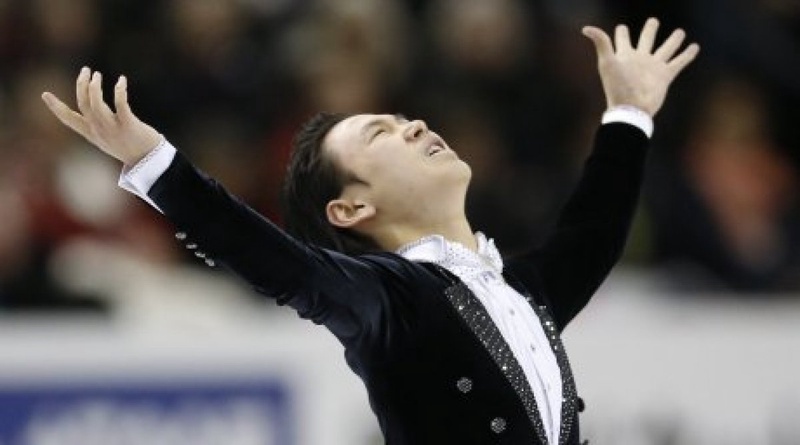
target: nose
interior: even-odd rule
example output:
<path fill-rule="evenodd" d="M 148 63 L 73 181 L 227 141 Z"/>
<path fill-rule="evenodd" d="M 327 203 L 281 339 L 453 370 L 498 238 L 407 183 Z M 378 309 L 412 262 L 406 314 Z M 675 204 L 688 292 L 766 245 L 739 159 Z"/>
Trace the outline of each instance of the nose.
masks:
<path fill-rule="evenodd" d="M 428 128 L 424 121 L 420 120 L 415 120 L 408 123 L 403 131 L 404 138 L 408 141 L 413 141 L 427 134 Z"/>

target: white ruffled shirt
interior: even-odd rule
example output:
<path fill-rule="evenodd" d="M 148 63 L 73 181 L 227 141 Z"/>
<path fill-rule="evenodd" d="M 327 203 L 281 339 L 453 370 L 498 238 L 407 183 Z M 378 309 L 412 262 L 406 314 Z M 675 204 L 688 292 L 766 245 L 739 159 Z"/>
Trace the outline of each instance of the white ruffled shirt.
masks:
<path fill-rule="evenodd" d="M 475 252 L 458 243 L 448 241 L 440 235 L 427 236 L 398 249 L 397 253 L 409 260 L 434 263 L 446 269 L 462 280 L 484 306 L 522 368 L 535 398 L 549 443 L 557 445 L 560 432 L 562 397 L 562 378 L 555 354 L 551 348 L 541 321 L 527 300 L 518 292 L 506 283 L 502 275 L 503 261 L 492 240 L 487 240 L 483 233 L 477 232 L 476 237 L 478 248 Z"/>

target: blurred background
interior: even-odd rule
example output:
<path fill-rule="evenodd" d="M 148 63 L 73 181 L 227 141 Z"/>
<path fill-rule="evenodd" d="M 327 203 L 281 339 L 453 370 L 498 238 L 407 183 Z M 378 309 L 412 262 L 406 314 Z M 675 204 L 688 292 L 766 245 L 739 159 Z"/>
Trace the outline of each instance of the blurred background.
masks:
<path fill-rule="evenodd" d="M 277 197 L 294 130 L 315 111 L 400 113 L 427 121 L 474 169 L 467 210 L 474 227 L 492 236 L 507 255 L 541 243 L 578 178 L 605 104 L 591 44 L 580 33 L 581 25 L 626 23 L 637 31 L 648 15 L 661 18 L 660 36 L 679 26 L 703 47 L 700 58 L 678 79 L 657 119 L 642 201 L 624 260 L 589 308 L 565 334 L 587 409 L 582 419 L 585 436 L 597 444 L 800 444 L 800 111 L 800 3 L 796 0 L 676 0 L 668 2 L 589 0 L 0 0 L 0 445 L 181 443 L 361 445 L 381 442 L 359 381 L 346 370 L 339 346 L 326 333 L 256 295 L 227 274 L 208 267 L 174 239 L 174 229 L 153 210 L 115 187 L 120 166 L 62 127 L 38 98 L 45 89 L 73 102 L 74 78 L 84 64 L 104 73 L 107 84 L 126 74 L 133 110 L 248 204 L 280 223 Z"/>

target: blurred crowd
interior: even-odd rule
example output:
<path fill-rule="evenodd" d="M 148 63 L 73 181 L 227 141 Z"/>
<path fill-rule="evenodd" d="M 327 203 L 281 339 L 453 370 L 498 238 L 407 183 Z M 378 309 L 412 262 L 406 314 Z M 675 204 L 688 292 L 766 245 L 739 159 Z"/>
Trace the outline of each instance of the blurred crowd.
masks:
<path fill-rule="evenodd" d="M 172 227 L 153 210 L 115 187 L 120 166 L 62 127 L 39 101 L 40 92 L 49 90 L 73 103 L 73 79 L 84 64 L 104 73 L 107 84 L 126 74 L 133 111 L 160 131 L 200 166 L 265 215 L 280 222 L 277 196 L 294 130 L 315 111 L 398 112 L 425 120 L 474 168 L 468 208 L 473 226 L 495 238 L 500 248 L 509 254 L 539 243 L 552 227 L 558 211 L 575 184 L 605 104 L 591 44 L 579 32 L 584 23 L 609 27 L 621 21 L 637 30 L 650 15 L 662 18 L 662 32 L 681 26 L 703 47 L 700 59 L 677 80 L 657 120 L 644 195 L 626 258 L 627 263 L 656 273 L 667 287 L 689 291 L 793 294 L 800 289 L 800 216 L 798 176 L 800 161 L 800 3 L 794 0 L 678 0 L 660 3 L 614 0 L 0 0 L 0 307 L 10 310 L 35 309 L 110 310 L 118 299 L 159 283 L 182 281 L 189 302 L 191 283 L 210 283 L 218 277 L 174 240 Z"/>

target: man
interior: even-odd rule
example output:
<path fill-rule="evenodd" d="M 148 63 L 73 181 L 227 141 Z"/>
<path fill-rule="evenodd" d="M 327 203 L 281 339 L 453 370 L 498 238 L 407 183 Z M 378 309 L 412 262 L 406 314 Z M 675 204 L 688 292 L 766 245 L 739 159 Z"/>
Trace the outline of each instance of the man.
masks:
<path fill-rule="evenodd" d="M 586 27 L 582 32 L 595 43 L 608 108 L 580 184 L 563 211 L 555 232 L 542 249 L 503 262 L 490 240 L 472 231 L 463 209 L 470 172 L 468 165 L 422 122 L 391 115 L 317 116 L 299 132 L 285 187 L 291 236 L 228 195 L 222 187 L 196 170 L 156 130 L 138 120 L 127 105 L 126 78 L 120 77 L 115 88 L 115 113 L 102 101 L 101 74 L 84 68 L 77 79 L 77 113 L 48 92 L 42 98 L 61 121 L 125 165 L 120 184 L 154 205 L 181 229 L 177 236 L 211 265 L 219 260 L 263 293 L 293 307 L 301 316 L 325 325 L 345 346 L 347 363 L 363 381 L 388 444 L 578 444 L 579 399 L 559 334 L 588 301 L 621 253 L 638 196 L 645 151 L 653 120 L 673 79 L 694 59 L 700 48 L 694 43 L 676 56 L 685 36 L 679 29 L 653 52 L 658 21 L 649 19 L 634 48 L 626 26 L 617 26 L 614 44 L 600 28 Z"/>

